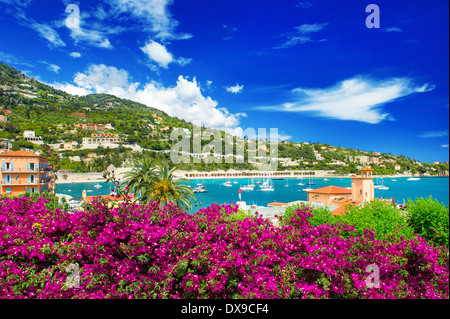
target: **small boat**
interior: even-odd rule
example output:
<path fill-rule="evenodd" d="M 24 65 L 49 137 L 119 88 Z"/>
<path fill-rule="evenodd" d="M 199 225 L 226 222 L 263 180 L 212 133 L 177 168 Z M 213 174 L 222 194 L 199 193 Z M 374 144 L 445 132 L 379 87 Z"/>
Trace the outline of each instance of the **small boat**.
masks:
<path fill-rule="evenodd" d="M 328 179 L 326 177 L 323 181 L 327 182 L 331 180 Z"/>
<path fill-rule="evenodd" d="M 97 184 L 94 184 L 94 188 L 98 189 L 102 187 L 99 183 L 95 183 Z"/>
<path fill-rule="evenodd" d="M 416 177 L 415 177 L 411 177 L 406 180 L 408 181 L 417 181 L 421 179 Z"/>
<path fill-rule="evenodd" d="M 272 180 L 284 180 L 284 178 L 272 178 Z"/>
<path fill-rule="evenodd" d="M 309 181 L 307 184 L 308 185 L 316 185 L 316 183 L 312 181 L 311 177 L 310 176 Z"/>
<path fill-rule="evenodd" d="M 235 184 L 239 184 L 238 183 L 236 180 L 232 182 Z"/>
<path fill-rule="evenodd" d="M 228 181 L 222 184 L 223 185 L 227 187 L 232 187 L 232 185 L 231 181 Z"/>
<path fill-rule="evenodd" d="M 394 179 L 391 179 L 391 181 L 396 182 L 398 180 Z"/>
<path fill-rule="evenodd" d="M 252 191 L 254 190 L 254 186 L 250 185 L 244 185 L 246 186 L 241 186 L 240 189 L 244 191 Z"/>
<path fill-rule="evenodd" d="M 203 187 L 197 187 L 193 189 L 193 192 L 196 193 L 205 193 L 208 191 Z"/>
<path fill-rule="evenodd" d="M 304 188 L 303 191 L 310 191 L 314 189 L 311 188 Z"/>
<path fill-rule="evenodd" d="M 266 182 L 265 180 L 261 186 L 260 185 L 260 190 L 263 191 L 274 191 L 274 188 L 272 183 L 268 180 L 266 180 Z"/>
<path fill-rule="evenodd" d="M 382 176 L 381 179 L 381 185 L 379 185 L 378 189 L 383 190 L 388 190 L 389 188 L 389 187 L 384 186 L 384 180 Z"/>
<path fill-rule="evenodd" d="M 91 190 L 87 190 L 87 192 L 94 192 Z"/>

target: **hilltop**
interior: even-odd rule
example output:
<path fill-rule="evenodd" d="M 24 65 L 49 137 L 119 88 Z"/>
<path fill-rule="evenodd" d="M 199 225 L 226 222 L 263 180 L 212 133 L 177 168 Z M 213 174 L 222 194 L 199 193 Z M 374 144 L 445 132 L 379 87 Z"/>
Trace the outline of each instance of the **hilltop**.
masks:
<path fill-rule="evenodd" d="M 0 62 L 0 131 L 1 147 L 14 150 L 23 149 L 37 151 L 44 142 L 60 152 L 63 158 L 63 169 L 79 172 L 88 172 L 101 171 L 111 164 L 117 167 L 130 164 L 133 159 L 140 157 L 142 152 L 150 152 L 152 156 L 158 159 L 168 159 L 170 150 L 176 141 L 170 140 L 170 134 L 175 127 L 185 129 L 187 136 L 192 137 L 193 124 L 169 115 L 158 109 L 136 102 L 107 94 L 92 94 L 80 97 L 66 93 L 27 76 L 9 65 Z M 339 174 L 354 173 L 361 167 L 370 163 L 377 173 L 385 175 L 397 172 L 418 173 L 426 175 L 448 175 L 448 163 L 421 163 L 406 156 L 364 151 L 310 141 L 300 143 L 289 141 L 278 143 L 278 153 L 279 169 L 297 170 L 314 169 L 334 170 Z M 201 163 L 177 164 L 178 168 L 186 170 L 245 169 L 256 169 L 255 165 L 244 163 L 226 163 L 224 158 L 205 147 L 213 138 L 203 138 L 201 144 L 204 153 L 195 156 L 211 156 L 222 159 L 222 163 Z M 245 158 L 247 158 L 249 145 L 256 145 L 256 141 L 233 137 L 233 142 L 240 141 L 245 144 Z M 202 132 L 213 133 L 218 132 L 224 141 L 226 132 L 202 127 Z M 99 138 L 108 139 L 112 143 L 96 142 Z M 257 148 L 269 149 L 263 144 L 259 142 Z M 222 155 L 226 144 L 222 143 Z"/>

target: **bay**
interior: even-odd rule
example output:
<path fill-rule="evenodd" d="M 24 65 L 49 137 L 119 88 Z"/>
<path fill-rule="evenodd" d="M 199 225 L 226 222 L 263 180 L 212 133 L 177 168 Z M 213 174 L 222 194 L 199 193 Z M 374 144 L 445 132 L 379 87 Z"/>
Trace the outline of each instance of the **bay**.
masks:
<path fill-rule="evenodd" d="M 384 190 L 375 189 L 375 197 L 382 198 L 395 198 L 396 203 L 403 203 L 410 199 L 414 200 L 421 197 L 428 198 L 429 196 L 448 206 L 449 204 L 449 177 L 423 177 L 416 181 L 408 181 L 406 176 L 399 178 L 394 178 L 398 181 L 392 181 L 392 178 L 384 178 L 382 183 L 390 189 Z M 258 184 L 253 191 L 242 191 L 241 198 L 248 204 L 255 204 L 259 206 L 267 206 L 267 204 L 274 202 L 281 202 L 286 203 L 299 200 L 307 200 L 307 194 L 303 189 L 307 187 L 306 183 L 310 180 L 291 178 L 286 178 L 282 180 L 273 180 L 274 187 L 274 191 L 270 192 L 264 192 L 259 190 Z M 202 183 L 206 187 L 207 193 L 195 193 L 197 200 L 197 206 L 188 212 L 192 213 L 210 205 L 216 202 L 219 204 L 227 204 L 239 201 L 239 187 L 248 184 L 250 180 L 246 179 L 218 179 L 190 180 L 191 187 L 195 188 L 198 183 Z M 114 187 L 112 183 L 99 183 L 103 186 L 99 189 L 94 188 L 94 182 L 87 183 L 77 183 L 57 184 L 57 193 L 66 194 L 72 196 L 75 200 L 79 200 L 82 195 L 82 191 L 86 190 L 88 196 L 108 195 Z M 332 185 L 343 187 L 351 187 L 351 178 L 329 178 L 328 182 L 321 178 L 312 178 L 311 180 L 317 184 L 310 186 L 314 189 Z M 228 187 L 221 184 L 228 180 L 232 181 L 232 186 Z M 302 186 L 296 185 L 302 181 L 305 185 Z M 255 184 L 259 179 L 254 179 Z M 376 178 L 373 183 L 377 183 Z"/>

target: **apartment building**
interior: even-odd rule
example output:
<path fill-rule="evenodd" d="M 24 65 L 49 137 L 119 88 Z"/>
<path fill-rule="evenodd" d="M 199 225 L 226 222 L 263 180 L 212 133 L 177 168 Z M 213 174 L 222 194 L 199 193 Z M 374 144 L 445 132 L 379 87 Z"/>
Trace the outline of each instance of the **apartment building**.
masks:
<path fill-rule="evenodd" d="M 40 194 L 46 190 L 50 190 L 52 179 L 49 174 L 50 170 L 48 166 L 48 162 L 46 158 L 30 152 L 22 150 L 17 151 L 7 151 L 0 154 L 1 169 L 0 178 L 1 183 L 0 194 L 3 195 L 5 194 L 15 196 L 23 193 L 27 191 L 38 193 Z"/>

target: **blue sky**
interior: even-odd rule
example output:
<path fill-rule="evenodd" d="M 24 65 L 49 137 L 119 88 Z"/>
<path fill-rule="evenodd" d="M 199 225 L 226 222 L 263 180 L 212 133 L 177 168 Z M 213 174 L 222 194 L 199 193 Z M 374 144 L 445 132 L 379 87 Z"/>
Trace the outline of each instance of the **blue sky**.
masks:
<path fill-rule="evenodd" d="M 138 101 L 165 111 L 170 115 L 242 135 L 250 128 L 278 128 L 280 139 L 328 143 L 333 145 L 408 156 L 424 162 L 448 161 L 449 127 L 449 31 L 448 1 L 332 1 L 304 0 L 296 1 L 142 0 L 78 1 L 0 0 L 0 60 L 11 65 L 44 82 L 73 94 L 108 93 Z M 380 10 L 380 28 L 366 28 L 366 5 L 376 3 Z M 79 20 L 75 19 L 77 11 L 65 9 L 72 4 L 79 8 Z"/>

